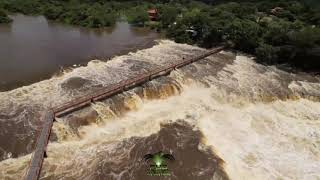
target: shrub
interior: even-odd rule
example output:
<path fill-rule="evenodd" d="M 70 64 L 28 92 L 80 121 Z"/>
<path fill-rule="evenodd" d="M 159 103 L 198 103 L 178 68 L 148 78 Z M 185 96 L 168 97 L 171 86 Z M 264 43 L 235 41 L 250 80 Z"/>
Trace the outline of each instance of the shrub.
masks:
<path fill-rule="evenodd" d="M 277 48 L 273 47 L 273 46 L 266 44 L 260 44 L 258 48 L 256 48 L 256 54 L 259 61 L 263 61 L 268 63 L 272 63 L 278 59 L 277 55 L 278 51 Z"/>
<path fill-rule="evenodd" d="M 12 21 L 5 12 L 4 10 L 0 9 L 0 23 L 8 23 Z"/>
<path fill-rule="evenodd" d="M 145 24 L 149 19 L 148 12 L 147 14 L 147 9 L 142 7 L 135 7 L 131 9 L 127 12 L 127 19 L 129 23 L 137 26 L 144 26 Z"/>

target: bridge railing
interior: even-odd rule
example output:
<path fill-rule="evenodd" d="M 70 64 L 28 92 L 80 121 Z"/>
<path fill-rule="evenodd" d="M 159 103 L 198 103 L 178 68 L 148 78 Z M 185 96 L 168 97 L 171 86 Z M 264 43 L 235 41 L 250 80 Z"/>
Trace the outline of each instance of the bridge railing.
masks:
<path fill-rule="evenodd" d="M 110 97 L 114 95 L 122 92 L 137 85 L 151 80 L 159 76 L 162 76 L 167 74 L 174 70 L 174 69 L 182 67 L 199 60 L 216 53 L 226 48 L 225 46 L 221 46 L 199 56 L 189 59 L 184 59 L 168 66 L 164 67 L 157 68 L 149 72 L 143 73 L 129 79 L 120 81 L 120 82 L 111 85 L 106 88 L 103 88 L 93 93 L 88 94 L 82 97 L 59 106 L 53 108 L 45 114 L 42 118 L 43 126 L 39 136 L 37 137 L 36 147 L 31 159 L 30 166 L 27 173 L 26 178 L 28 180 L 38 180 L 40 176 L 43 161 L 46 156 L 46 150 L 49 140 L 51 131 L 55 118 L 66 114 L 76 110 L 92 103 L 99 100 Z"/>

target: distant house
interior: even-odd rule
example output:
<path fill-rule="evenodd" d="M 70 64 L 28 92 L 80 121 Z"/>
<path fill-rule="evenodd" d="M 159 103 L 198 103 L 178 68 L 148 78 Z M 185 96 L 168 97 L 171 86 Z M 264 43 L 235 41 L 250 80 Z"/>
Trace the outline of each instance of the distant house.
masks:
<path fill-rule="evenodd" d="M 158 13 L 157 9 L 149 9 L 148 11 L 149 19 L 152 21 L 156 21 L 158 17 Z"/>

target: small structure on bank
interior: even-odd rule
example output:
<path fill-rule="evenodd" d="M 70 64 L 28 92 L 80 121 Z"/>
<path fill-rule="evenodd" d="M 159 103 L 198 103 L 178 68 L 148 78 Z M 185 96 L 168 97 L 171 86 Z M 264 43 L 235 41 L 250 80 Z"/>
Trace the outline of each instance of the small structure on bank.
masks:
<path fill-rule="evenodd" d="M 148 10 L 149 20 L 154 21 L 156 21 L 158 17 L 158 13 L 157 9 L 150 9 Z"/>
<path fill-rule="evenodd" d="M 193 37 L 197 36 L 198 32 L 195 30 L 193 26 L 189 27 L 190 28 L 186 30 L 184 30 L 188 33 Z"/>
<path fill-rule="evenodd" d="M 272 9 L 271 10 L 270 12 L 275 15 L 284 10 L 282 7 L 276 7 Z"/>

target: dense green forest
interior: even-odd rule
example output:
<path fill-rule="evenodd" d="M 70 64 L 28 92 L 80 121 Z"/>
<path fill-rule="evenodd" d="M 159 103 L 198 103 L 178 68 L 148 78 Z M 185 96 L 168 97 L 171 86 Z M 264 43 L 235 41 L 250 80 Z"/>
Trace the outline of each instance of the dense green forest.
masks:
<path fill-rule="evenodd" d="M 126 19 L 129 23 L 140 26 L 148 26 L 164 33 L 170 38 L 180 43 L 196 44 L 200 46 L 209 48 L 219 44 L 229 42 L 237 50 L 256 55 L 258 60 L 264 63 L 274 64 L 277 63 L 287 63 L 298 67 L 316 70 L 320 70 L 320 17 L 319 2 L 312 0 L 232 0 L 204 0 L 200 1 L 184 0 L 159 0 L 139 1 L 121 0 L 117 1 L 99 0 L 50 0 L 46 1 L 36 0 L 0 0 L 0 22 L 11 22 L 6 13 L 19 13 L 35 15 L 45 15 L 48 19 L 70 24 L 88 27 L 98 27 L 113 26 L 118 19 Z M 148 17 L 147 10 L 151 8 L 157 8 L 159 15 L 157 22 L 150 22 Z"/>

